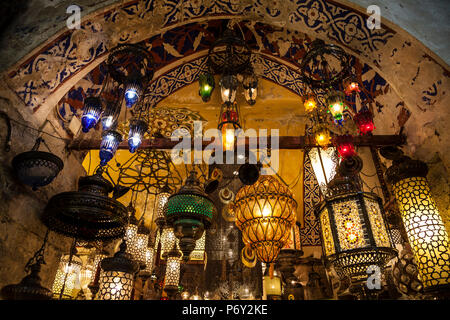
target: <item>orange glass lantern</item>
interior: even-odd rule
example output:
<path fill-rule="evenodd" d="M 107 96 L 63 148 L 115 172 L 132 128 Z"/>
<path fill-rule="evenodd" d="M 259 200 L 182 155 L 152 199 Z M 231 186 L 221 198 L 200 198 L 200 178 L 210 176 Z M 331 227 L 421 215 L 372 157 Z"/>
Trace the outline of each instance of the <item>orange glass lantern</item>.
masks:
<path fill-rule="evenodd" d="M 235 143 L 236 137 L 236 130 L 241 128 L 240 124 L 239 115 L 239 111 L 237 103 L 226 102 L 222 104 L 218 128 L 221 132 L 222 136 L 222 143 L 224 151 L 229 151 L 234 150 Z"/>
<path fill-rule="evenodd" d="M 331 135 L 329 130 L 325 125 L 321 124 L 319 124 L 319 125 L 313 128 L 314 135 L 316 143 L 321 147 L 325 149 L 327 148 L 331 141 Z"/>
<path fill-rule="evenodd" d="M 313 95 L 311 94 L 304 98 L 304 102 L 303 104 L 306 112 L 311 112 L 317 108 L 317 103 Z"/>

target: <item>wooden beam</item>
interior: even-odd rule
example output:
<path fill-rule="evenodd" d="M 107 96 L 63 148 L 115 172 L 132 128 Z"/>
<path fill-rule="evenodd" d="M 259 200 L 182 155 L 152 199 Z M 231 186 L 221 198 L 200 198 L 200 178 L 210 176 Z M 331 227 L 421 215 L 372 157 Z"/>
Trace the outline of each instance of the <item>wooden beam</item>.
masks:
<path fill-rule="evenodd" d="M 354 136 L 354 144 L 357 146 L 368 146 L 377 147 L 393 145 L 394 146 L 402 145 L 406 143 L 406 137 L 403 135 L 374 135 L 370 136 Z M 313 137 L 309 136 L 279 136 L 279 149 L 305 149 L 317 146 Z M 151 149 L 170 150 L 181 141 L 171 141 L 170 138 L 154 138 L 143 140 L 140 149 Z M 86 150 L 99 149 L 101 140 L 85 140 L 73 141 L 68 147 L 69 150 Z M 118 149 L 128 149 L 127 141 L 126 140 L 119 144 Z M 271 138 L 270 136 L 266 138 L 267 146 L 273 149 L 276 147 L 271 146 Z M 203 141 L 202 144 L 202 149 L 215 141 Z M 250 141 L 247 137 L 245 143 L 247 147 Z M 194 143 L 192 141 L 192 148 L 194 147 Z"/>

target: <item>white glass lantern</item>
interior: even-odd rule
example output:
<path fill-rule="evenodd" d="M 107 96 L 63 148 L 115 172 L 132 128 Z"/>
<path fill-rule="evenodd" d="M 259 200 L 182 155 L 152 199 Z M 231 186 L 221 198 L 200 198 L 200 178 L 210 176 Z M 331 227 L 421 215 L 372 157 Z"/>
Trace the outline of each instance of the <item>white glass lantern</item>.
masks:
<path fill-rule="evenodd" d="M 167 184 L 158 192 L 156 196 L 155 205 L 156 214 L 155 223 L 160 227 L 164 226 L 165 220 L 165 205 L 167 204 L 168 200 L 172 193 L 172 191 Z"/>
<path fill-rule="evenodd" d="M 165 259 L 163 255 L 167 254 L 173 247 L 175 243 L 177 249 L 179 249 L 179 239 L 177 239 L 175 235 L 172 227 L 164 227 L 162 231 L 160 239 L 161 245 L 161 251 L 160 255 L 161 259 Z"/>
<path fill-rule="evenodd" d="M 317 147 L 313 147 L 308 153 L 309 158 L 316 178 L 320 188 L 322 194 L 325 194 L 327 189 L 327 184 L 332 180 L 336 173 L 336 169 L 339 163 L 339 157 L 337 156 L 336 149 L 332 147 L 325 149 Z"/>
<path fill-rule="evenodd" d="M 79 280 L 80 272 L 82 265 L 82 261 L 77 255 L 72 255 L 72 259 L 70 259 L 70 255 L 63 255 L 60 260 L 59 268 L 58 269 L 53 284 L 52 291 L 55 299 L 71 299 L 75 298 L 73 294 L 76 286 L 79 285 Z"/>

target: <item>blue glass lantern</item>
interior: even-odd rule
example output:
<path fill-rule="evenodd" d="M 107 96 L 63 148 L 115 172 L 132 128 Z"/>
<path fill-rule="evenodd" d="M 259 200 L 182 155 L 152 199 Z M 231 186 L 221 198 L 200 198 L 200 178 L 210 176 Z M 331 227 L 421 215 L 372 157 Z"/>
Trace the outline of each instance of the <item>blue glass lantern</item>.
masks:
<path fill-rule="evenodd" d="M 142 85 L 141 81 L 138 80 L 138 78 L 131 78 L 127 83 L 125 89 L 125 102 L 127 107 L 130 108 L 132 107 L 138 102 L 140 97 L 142 93 Z"/>
<path fill-rule="evenodd" d="M 122 142 L 122 137 L 120 133 L 116 131 L 112 130 L 110 130 L 103 133 L 100 148 L 100 157 L 101 161 L 100 165 L 105 166 L 114 156 L 120 142 Z"/>
<path fill-rule="evenodd" d="M 82 125 L 82 132 L 86 133 L 97 124 L 102 112 L 102 106 L 101 101 L 99 97 L 87 97 L 84 101 L 83 115 L 81 119 Z"/>
<path fill-rule="evenodd" d="M 148 128 L 148 126 L 146 122 L 142 120 L 138 119 L 131 120 L 130 127 L 128 138 L 128 142 L 129 150 L 132 154 L 133 153 L 138 149 L 141 144 L 142 140 L 143 137 Z"/>

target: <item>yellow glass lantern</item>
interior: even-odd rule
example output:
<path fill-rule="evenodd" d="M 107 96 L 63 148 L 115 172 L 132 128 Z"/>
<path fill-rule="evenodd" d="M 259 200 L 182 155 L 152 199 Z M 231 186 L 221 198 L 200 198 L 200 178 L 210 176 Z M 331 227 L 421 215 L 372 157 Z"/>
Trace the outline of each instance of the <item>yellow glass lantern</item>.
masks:
<path fill-rule="evenodd" d="M 304 100 L 303 104 L 306 112 L 310 112 L 314 111 L 317 107 L 317 103 L 313 95 L 311 94 L 304 98 Z"/>
<path fill-rule="evenodd" d="M 331 142 L 331 135 L 329 130 L 326 125 L 322 124 L 319 124 L 313 128 L 313 132 L 314 134 L 315 140 L 318 146 L 322 147 L 323 149 L 327 149 L 328 146 Z"/>
<path fill-rule="evenodd" d="M 426 176 L 428 172 L 428 167 L 424 162 L 410 159 L 409 157 L 403 156 L 394 159 L 393 164 L 386 172 L 387 179 L 392 184 L 394 193 L 403 222 L 409 243 L 415 256 L 420 276 L 426 292 L 430 292 L 442 290 L 450 290 L 450 254 L 449 237 L 430 191 Z"/>
<path fill-rule="evenodd" d="M 53 295 L 55 299 L 74 299 L 74 290 L 77 285 L 79 285 L 79 280 L 81 268 L 83 264 L 81 259 L 77 255 L 73 254 L 72 257 L 69 255 L 64 255 L 61 257 L 59 265 L 52 288 Z"/>
<path fill-rule="evenodd" d="M 351 169 L 352 159 L 344 159 L 341 164 L 339 169 L 340 173 L 328 184 L 328 195 L 319 205 L 316 209 L 321 226 L 322 245 L 326 261 L 332 263 L 341 279 L 349 277 L 355 287 L 361 286 L 368 276 L 368 268 L 373 265 L 381 269 L 398 253 L 392 248 L 392 244 L 384 216 L 384 212 L 381 200 L 377 195 L 362 191 L 355 174 L 360 170 L 361 166 L 356 169 Z"/>
<path fill-rule="evenodd" d="M 167 226 L 162 229 L 162 230 L 160 238 L 161 248 L 160 253 L 160 257 L 161 259 L 165 259 L 166 254 L 173 248 L 174 244 L 179 251 L 179 240 L 175 235 L 172 227 Z"/>
<path fill-rule="evenodd" d="M 100 278 L 99 290 L 96 299 L 99 300 L 130 300 L 134 282 L 134 275 L 139 269 L 139 265 L 137 261 L 132 260 L 132 256 L 126 252 L 126 242 L 123 241 L 118 252 L 112 257 L 103 259 L 100 264 L 102 270 Z"/>
<path fill-rule="evenodd" d="M 234 207 L 236 212 L 236 226 L 242 231 L 243 241 L 245 245 L 249 245 L 256 253 L 260 261 L 266 263 L 270 263 L 274 262 L 278 254 L 289 238 L 292 226 L 295 220 L 297 204 L 293 197 L 292 192 L 275 178 L 269 175 L 259 176 L 258 180 L 255 184 L 245 186 L 240 189 L 236 195 Z"/>
<path fill-rule="evenodd" d="M 279 275 L 275 270 L 273 276 L 267 275 L 263 276 L 263 287 L 264 295 L 266 296 L 267 300 L 279 300 L 281 299 L 282 291 L 282 284 L 281 279 Z"/>

